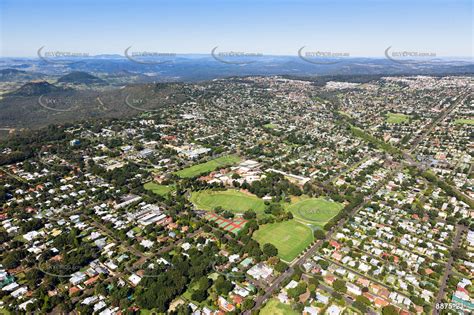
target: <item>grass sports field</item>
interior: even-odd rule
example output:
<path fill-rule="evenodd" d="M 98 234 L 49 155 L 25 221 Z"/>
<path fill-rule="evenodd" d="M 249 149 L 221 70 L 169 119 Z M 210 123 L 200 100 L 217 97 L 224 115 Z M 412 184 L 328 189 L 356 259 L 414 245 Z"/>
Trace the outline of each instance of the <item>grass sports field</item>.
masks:
<path fill-rule="evenodd" d="M 150 190 L 154 193 L 161 196 L 166 197 L 168 193 L 174 190 L 174 186 L 172 185 L 162 185 L 151 182 L 149 182 L 143 185 L 146 190 Z"/>
<path fill-rule="evenodd" d="M 242 213 L 250 209 L 254 210 L 258 214 L 263 214 L 265 207 L 264 201 L 256 196 L 231 189 L 223 191 L 217 191 L 207 190 L 192 192 L 190 200 L 197 208 L 204 210 L 212 211 L 217 207 L 222 207 L 223 209 L 238 213 Z"/>
<path fill-rule="evenodd" d="M 239 156 L 233 155 L 226 155 L 228 156 L 223 156 L 213 160 L 203 163 L 194 165 L 186 168 L 179 171 L 175 172 L 175 174 L 182 178 L 191 178 L 196 177 L 200 175 L 208 173 L 217 169 L 229 166 L 235 164 L 241 160 Z"/>
<path fill-rule="evenodd" d="M 286 221 L 263 225 L 253 234 L 253 238 L 262 246 L 266 243 L 272 243 L 278 250 L 278 256 L 287 262 L 291 262 L 295 258 L 313 241 L 313 232 L 311 228 L 293 219 L 293 220 Z"/>
<path fill-rule="evenodd" d="M 399 113 L 388 113 L 387 116 L 387 120 L 386 118 L 387 123 L 392 124 L 398 124 L 408 122 L 410 117 L 411 116 Z"/>
<path fill-rule="evenodd" d="M 474 125 L 474 119 L 458 119 L 453 123 L 457 124 L 461 124 Z"/>
<path fill-rule="evenodd" d="M 270 123 L 268 124 L 263 125 L 264 128 L 273 129 L 275 129 L 279 127 L 277 124 Z"/>
<path fill-rule="evenodd" d="M 261 309 L 259 314 L 264 315 L 295 315 L 299 314 L 299 313 L 292 309 L 290 305 L 284 304 L 274 298 L 271 298 L 265 305 L 262 309 Z"/>
<path fill-rule="evenodd" d="M 320 198 L 314 198 L 302 199 L 291 204 L 286 208 L 292 212 L 295 217 L 296 218 L 305 222 L 322 227 L 343 208 L 342 204 L 319 197 Z"/>

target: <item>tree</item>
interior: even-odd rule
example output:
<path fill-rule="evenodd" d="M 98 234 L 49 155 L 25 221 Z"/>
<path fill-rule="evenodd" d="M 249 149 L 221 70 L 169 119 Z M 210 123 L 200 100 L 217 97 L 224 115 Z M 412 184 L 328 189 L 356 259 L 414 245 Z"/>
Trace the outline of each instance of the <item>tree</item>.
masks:
<path fill-rule="evenodd" d="M 256 217 L 256 212 L 252 210 L 246 210 L 248 211 L 244 212 L 243 217 L 244 219 L 248 220 L 255 219 Z"/>
<path fill-rule="evenodd" d="M 466 250 L 463 248 L 457 248 L 453 250 L 451 254 L 456 259 L 465 259 L 466 255 L 467 257 Z"/>
<path fill-rule="evenodd" d="M 288 267 L 288 265 L 282 261 L 280 261 L 275 265 L 275 269 L 276 271 L 281 273 L 285 271 Z"/>
<path fill-rule="evenodd" d="M 25 256 L 25 255 L 24 251 L 20 250 L 18 251 L 11 251 L 7 253 L 4 257 L 2 261 L 3 267 L 7 268 L 5 269 L 10 269 L 18 267 L 21 263 L 21 261 Z"/>
<path fill-rule="evenodd" d="M 316 229 L 314 232 L 314 237 L 319 240 L 321 240 L 325 238 L 325 233 L 324 231 L 320 229 Z"/>
<path fill-rule="evenodd" d="M 227 280 L 222 276 L 219 276 L 216 281 L 215 283 L 215 287 L 218 294 L 225 295 L 233 289 L 233 283 Z"/>
<path fill-rule="evenodd" d="M 357 301 L 364 304 L 369 305 L 371 305 L 371 303 L 369 299 L 366 297 L 361 295 L 356 297 L 356 301 Z"/>
<path fill-rule="evenodd" d="M 245 311 L 250 310 L 254 307 L 255 303 L 253 299 L 247 299 L 243 301 L 242 306 L 242 310 Z"/>
<path fill-rule="evenodd" d="M 208 296 L 207 291 L 198 289 L 200 290 L 198 290 L 194 291 L 191 296 L 192 300 L 199 302 L 201 302 L 207 299 Z"/>
<path fill-rule="evenodd" d="M 329 263 L 325 260 L 319 260 L 318 263 L 321 268 L 325 270 L 329 267 Z"/>
<path fill-rule="evenodd" d="M 231 176 L 233 180 L 234 178 L 235 180 L 241 178 L 241 176 L 239 174 L 235 173 Z"/>
<path fill-rule="evenodd" d="M 398 312 L 395 306 L 391 305 L 388 305 L 382 308 L 382 314 L 385 315 L 398 315 Z"/>
<path fill-rule="evenodd" d="M 366 313 L 367 311 L 367 305 L 365 305 L 365 304 L 361 302 L 356 300 L 357 301 L 353 302 L 352 306 L 360 310 L 361 312 Z"/>
<path fill-rule="evenodd" d="M 270 257 L 277 256 L 278 254 L 278 250 L 273 244 L 267 243 L 263 245 L 263 253 L 268 256 Z"/>
<path fill-rule="evenodd" d="M 202 276 L 198 281 L 198 285 L 200 290 L 207 290 L 212 284 L 211 279 L 205 276 Z"/>
<path fill-rule="evenodd" d="M 301 294 L 305 293 L 307 288 L 307 284 L 305 282 L 301 282 L 294 288 L 292 288 L 288 290 L 288 296 L 294 299 L 300 296 Z"/>
<path fill-rule="evenodd" d="M 267 261 L 269 265 L 274 266 L 281 261 L 280 260 L 278 257 L 274 256 L 272 257 L 270 257 Z"/>
<path fill-rule="evenodd" d="M 25 277 L 31 287 L 35 287 L 35 286 L 38 282 L 43 276 L 43 272 L 38 269 L 34 268 L 35 269 L 32 269 L 28 272 L 25 275 Z"/>
<path fill-rule="evenodd" d="M 333 283 L 333 288 L 337 291 L 343 293 L 344 293 L 348 290 L 347 289 L 345 281 L 338 279 Z"/>
<path fill-rule="evenodd" d="M 221 215 L 225 218 L 228 219 L 233 218 L 235 216 L 234 213 L 230 212 L 232 211 L 224 210 L 226 211 L 223 211 Z"/>

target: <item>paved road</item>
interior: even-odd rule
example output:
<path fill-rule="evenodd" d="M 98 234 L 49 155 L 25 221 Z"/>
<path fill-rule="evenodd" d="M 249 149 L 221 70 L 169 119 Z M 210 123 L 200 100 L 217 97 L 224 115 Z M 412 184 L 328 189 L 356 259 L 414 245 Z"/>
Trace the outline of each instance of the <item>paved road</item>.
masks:
<path fill-rule="evenodd" d="M 333 292 L 335 292 L 332 288 L 327 286 L 323 284 L 319 284 L 318 288 L 331 294 L 333 294 Z M 344 294 L 342 294 L 342 296 L 348 306 L 353 304 L 355 300 L 351 298 Z M 377 315 L 378 314 L 368 307 L 367 312 L 366 314 L 375 315 Z"/>
<path fill-rule="evenodd" d="M 338 230 L 346 223 L 347 219 L 343 219 L 326 234 L 325 239 L 317 242 L 301 257 L 291 264 L 291 268 L 277 278 L 267 289 L 264 295 L 257 298 L 253 310 L 257 310 L 273 293 L 279 287 L 282 282 L 293 274 L 294 270 L 293 268 L 301 266 L 306 260 L 314 254 L 324 241 L 329 240 L 334 232 Z M 409 152 L 404 152 L 403 157 L 408 163 L 416 166 L 421 167 L 419 163 L 413 160 L 410 153 L 414 151 L 424 138 L 428 136 L 436 126 L 440 122 L 444 120 L 458 105 L 462 103 L 469 93 L 461 94 L 457 101 L 453 104 L 438 117 L 430 123 L 428 127 L 414 142 Z M 378 185 L 375 188 L 370 195 L 365 197 L 363 203 L 353 209 L 348 216 L 348 218 L 352 217 L 368 201 L 372 198 L 373 194 L 379 190 L 386 182 L 388 178 L 391 178 L 395 171 L 403 167 L 403 165 L 401 164 L 391 172 L 387 178 Z M 447 269 L 451 270 L 452 261 L 450 262 Z M 459 242 L 459 235 L 457 235 L 455 241 L 455 242 Z M 444 279 L 443 284 L 446 285 L 446 279 Z M 440 291 L 441 296 L 444 286 Z M 248 310 L 245 314 L 251 314 Z M 444 278 L 447 278 L 446 273 Z"/>
<path fill-rule="evenodd" d="M 140 251 L 131 246 L 125 244 L 120 240 L 115 237 L 112 232 L 107 227 L 100 223 L 96 221 L 92 220 L 91 223 L 92 225 L 101 230 L 109 237 L 114 240 L 117 244 L 121 244 L 122 245 L 128 250 L 137 256 L 140 257 L 146 256 Z"/>
<path fill-rule="evenodd" d="M 340 220 L 331 230 L 327 232 L 325 238 L 316 242 L 305 254 L 290 264 L 290 268 L 285 272 L 275 279 L 273 283 L 267 288 L 264 295 L 257 297 L 255 306 L 254 306 L 253 310 L 259 309 L 261 305 L 265 303 L 267 299 L 271 297 L 275 289 L 279 288 L 281 283 L 291 276 L 294 272 L 294 268 L 299 268 L 308 258 L 312 257 L 319 248 L 325 241 L 330 240 L 334 232 L 339 230 L 346 223 L 348 219 L 354 216 L 373 196 L 393 175 L 398 169 L 403 166 L 400 165 L 392 171 L 382 182 L 377 185 L 370 195 L 366 196 L 361 204 L 357 206 L 349 213 L 347 217 Z M 245 314 L 251 314 L 248 310 Z"/>
<path fill-rule="evenodd" d="M 294 268 L 290 267 L 290 268 L 275 279 L 273 283 L 267 288 L 264 295 L 262 296 L 257 297 L 253 310 L 256 310 L 260 308 L 268 298 L 272 295 L 275 290 L 276 289 L 280 287 L 280 284 L 288 278 L 292 276 L 294 272 Z M 250 314 L 250 311 L 248 311 L 243 314 Z"/>
<path fill-rule="evenodd" d="M 358 271 L 348 267 L 336 261 L 327 258 L 323 258 L 326 260 L 353 273 L 358 275 L 359 276 L 367 279 L 371 281 L 372 282 L 374 282 L 390 291 L 396 292 L 396 293 L 405 297 L 410 298 L 406 294 L 398 290 L 396 290 L 387 285 L 382 282 L 377 280 Z"/>
<path fill-rule="evenodd" d="M 440 289 L 437 296 L 436 300 L 433 305 L 433 310 L 432 314 L 435 315 L 439 315 L 439 310 L 435 307 L 440 303 L 441 303 L 443 298 L 445 294 L 445 290 L 447 285 L 447 279 L 448 279 L 453 267 L 453 263 L 454 259 L 452 255 L 451 256 L 446 265 L 445 271 L 442 278 L 441 283 Z M 456 249 L 459 245 L 462 232 L 466 230 L 466 227 L 461 225 L 456 226 L 457 231 L 451 248 L 451 252 Z"/>
<path fill-rule="evenodd" d="M 25 179 L 10 172 L 3 167 L 0 167 L 0 172 L 2 172 L 6 175 L 12 177 L 14 179 L 27 184 L 29 185 L 28 181 Z"/>
<path fill-rule="evenodd" d="M 436 119 L 432 121 L 426 130 L 413 142 L 412 147 L 410 150 L 410 153 L 413 152 L 423 139 L 429 135 L 439 122 L 443 121 L 458 105 L 462 104 L 463 101 L 471 94 L 468 92 L 464 94 L 461 94 L 455 102 L 449 107 L 440 114 Z"/>

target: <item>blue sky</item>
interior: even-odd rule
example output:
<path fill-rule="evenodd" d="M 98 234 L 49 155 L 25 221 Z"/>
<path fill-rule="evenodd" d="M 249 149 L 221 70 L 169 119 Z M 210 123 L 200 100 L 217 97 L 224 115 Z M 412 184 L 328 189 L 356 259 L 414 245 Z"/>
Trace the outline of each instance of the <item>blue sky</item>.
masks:
<path fill-rule="evenodd" d="M 382 57 L 384 49 L 392 45 L 394 50 L 433 52 L 438 56 L 472 56 L 473 9 L 471 1 L 445 0 L 360 0 L 356 1 L 342 0 L 223 0 L 217 1 L 177 0 L 173 1 L 117 0 L 0 0 L 1 56 L 35 56 L 39 47 L 44 46 L 46 51 L 59 51 L 95 54 L 111 53 L 122 54 L 126 47 L 133 46 L 133 51 L 143 51 L 185 53 L 209 53 L 216 45 L 222 51 L 256 52 L 266 54 L 295 55 L 300 47 L 306 46 L 308 51 L 348 52 L 352 56 L 369 56 Z"/>

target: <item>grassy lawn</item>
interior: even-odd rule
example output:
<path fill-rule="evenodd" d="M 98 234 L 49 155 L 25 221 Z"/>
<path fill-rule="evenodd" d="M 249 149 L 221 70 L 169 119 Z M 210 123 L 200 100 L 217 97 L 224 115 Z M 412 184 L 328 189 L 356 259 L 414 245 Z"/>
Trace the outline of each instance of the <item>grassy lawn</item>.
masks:
<path fill-rule="evenodd" d="M 313 240 L 313 232 L 311 228 L 295 220 L 290 220 L 281 222 L 263 225 L 253 234 L 253 238 L 262 246 L 266 243 L 272 243 L 278 250 L 278 256 L 285 261 L 290 262 L 302 252 Z"/>
<path fill-rule="evenodd" d="M 173 191 L 176 188 L 172 185 L 161 185 L 156 183 L 150 182 L 147 183 L 143 185 L 146 190 L 150 190 L 154 193 L 163 197 L 165 197 L 167 196 L 169 192 Z"/>
<path fill-rule="evenodd" d="M 456 119 L 454 123 L 459 125 L 460 124 L 474 125 L 474 119 Z"/>
<path fill-rule="evenodd" d="M 142 229 L 140 227 L 136 226 L 137 227 L 132 228 L 133 231 L 138 234 L 141 233 Z"/>
<path fill-rule="evenodd" d="M 226 155 L 228 156 L 223 156 L 213 160 L 203 163 L 194 165 L 186 168 L 179 171 L 175 172 L 175 174 L 182 178 L 191 178 L 196 177 L 200 175 L 208 173 L 217 169 L 229 166 L 237 163 L 241 160 L 239 156 L 233 155 Z"/>
<path fill-rule="evenodd" d="M 264 201 L 256 196 L 254 195 L 243 193 L 237 190 L 229 189 L 230 190 L 220 191 L 205 190 L 196 192 L 192 192 L 190 200 L 196 207 L 203 210 L 212 211 L 219 206 L 226 210 L 228 210 L 237 213 L 242 213 L 250 209 L 254 210 L 258 214 L 263 214 L 265 207 Z"/>
<path fill-rule="evenodd" d="M 296 218 L 315 225 L 322 227 L 332 218 L 339 213 L 340 210 L 344 207 L 342 204 L 324 199 L 322 196 L 318 198 L 313 198 L 303 199 L 289 205 L 287 209 L 293 213 Z"/>
<path fill-rule="evenodd" d="M 387 120 L 386 118 L 387 123 L 392 124 L 398 124 L 408 122 L 410 117 L 411 116 L 399 113 L 388 113 L 387 116 Z"/>
<path fill-rule="evenodd" d="M 191 296 L 195 290 L 199 289 L 198 283 L 196 282 L 197 283 L 192 283 L 182 295 L 182 297 L 189 301 L 192 301 Z"/>
<path fill-rule="evenodd" d="M 276 124 L 271 123 L 263 125 L 264 128 L 273 129 L 279 128 L 278 127 L 278 125 Z"/>
<path fill-rule="evenodd" d="M 273 298 L 274 299 L 270 299 L 260 311 L 260 315 L 297 315 L 298 313 L 292 309 L 290 305 L 284 304 L 278 301 L 277 299 Z"/>
<path fill-rule="evenodd" d="M 11 313 L 6 309 L 2 307 L 0 307 L 0 314 L 5 315 L 10 315 Z"/>

